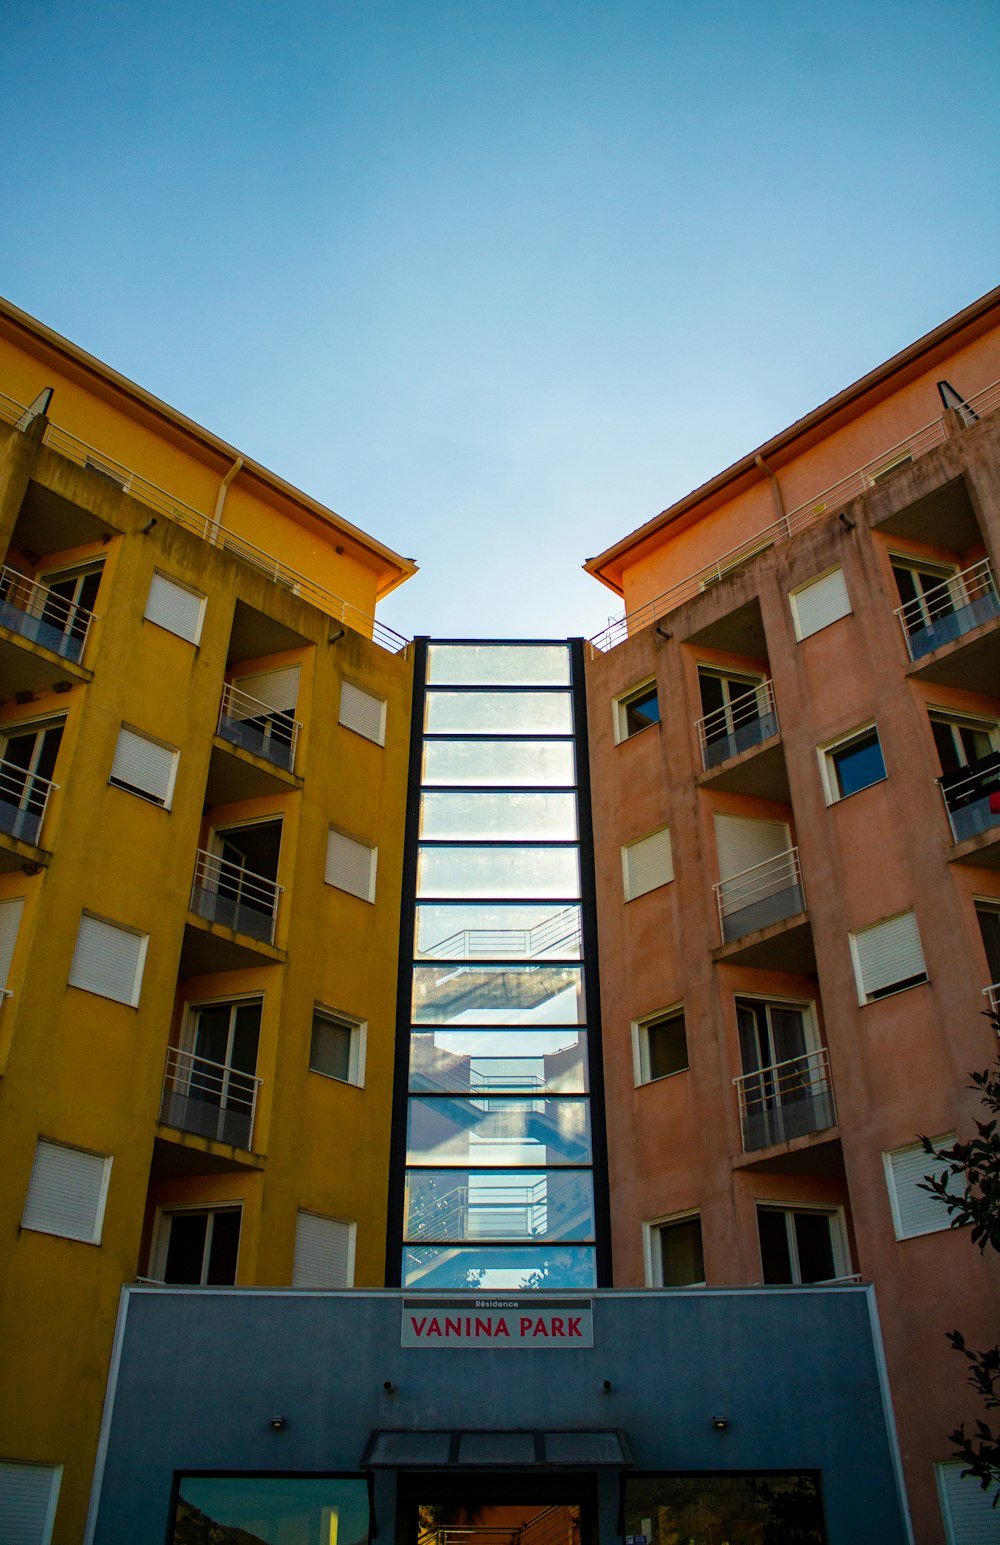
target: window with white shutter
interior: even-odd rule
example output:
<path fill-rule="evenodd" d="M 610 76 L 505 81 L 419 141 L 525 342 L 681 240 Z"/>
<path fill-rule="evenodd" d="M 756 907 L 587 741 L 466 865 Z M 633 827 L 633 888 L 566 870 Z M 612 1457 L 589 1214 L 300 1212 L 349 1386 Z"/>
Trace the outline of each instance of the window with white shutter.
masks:
<path fill-rule="evenodd" d="M 353 1281 L 355 1224 L 300 1210 L 297 1215 L 295 1249 L 292 1285 L 296 1287 L 328 1289 L 351 1287 Z"/>
<path fill-rule="evenodd" d="M 148 936 L 103 920 L 84 911 L 81 918 L 69 979 L 70 985 L 133 1006 L 138 1004 Z"/>
<path fill-rule="evenodd" d="M 28 1463 L 0 1459 L 0 1539 L 7 1545 L 49 1545 L 53 1527 L 63 1466 Z"/>
<path fill-rule="evenodd" d="M 116 786 L 137 794 L 165 808 L 170 808 L 178 755 L 177 750 L 123 724 L 119 733 L 109 781 Z"/>
<path fill-rule="evenodd" d="M 374 902 L 377 864 L 377 849 L 335 830 L 329 829 L 325 877 L 327 883 L 369 902 Z"/>
<path fill-rule="evenodd" d="M 386 701 L 346 680 L 341 685 L 339 723 L 379 745 L 385 744 Z"/>
<path fill-rule="evenodd" d="M 852 610 L 843 571 L 838 567 L 812 581 L 789 594 L 796 636 L 801 641 L 841 618 L 851 614 Z"/>
<path fill-rule="evenodd" d="M 1000 1531 L 1000 1506 L 994 1508 L 995 1487 L 984 1491 L 975 1476 L 961 1476 L 966 1464 L 960 1460 L 948 1460 L 935 1465 L 942 1515 L 946 1526 L 948 1545 L 995 1545 Z"/>
<path fill-rule="evenodd" d="M 100 1244 L 106 1195 L 112 1159 L 39 1137 L 21 1222 L 23 1228 L 95 1244 Z"/>
<path fill-rule="evenodd" d="M 931 1192 L 921 1189 L 921 1183 L 930 1175 L 940 1176 L 945 1170 L 944 1165 L 925 1152 L 922 1144 L 917 1142 L 883 1154 L 883 1161 L 896 1239 L 904 1239 L 951 1228 L 951 1216 L 944 1202 Z M 931 1139 L 936 1148 L 949 1147 L 955 1142 L 956 1134 L 952 1132 Z"/>
<path fill-rule="evenodd" d="M 670 833 L 669 828 L 664 828 L 622 848 L 624 895 L 626 900 L 634 899 L 673 880 L 674 876 Z"/>
<path fill-rule="evenodd" d="M 864 1005 L 901 990 L 928 981 L 915 914 L 910 910 L 853 933 L 850 937 L 860 1004 Z"/>
<path fill-rule="evenodd" d="M 12 958 L 24 905 L 24 897 L 18 897 L 0 903 L 0 990 L 6 988 Z"/>
<path fill-rule="evenodd" d="M 195 645 L 199 641 L 205 605 L 205 596 L 156 571 L 153 575 L 144 617 Z"/>

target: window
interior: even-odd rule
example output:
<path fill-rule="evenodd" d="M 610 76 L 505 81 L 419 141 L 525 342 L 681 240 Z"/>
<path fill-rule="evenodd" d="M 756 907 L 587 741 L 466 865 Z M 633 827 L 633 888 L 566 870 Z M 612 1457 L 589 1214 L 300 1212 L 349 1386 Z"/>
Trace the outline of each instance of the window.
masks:
<path fill-rule="evenodd" d="M 133 793 L 165 808 L 170 807 L 179 752 L 173 748 L 123 724 L 120 729 L 109 780 L 114 785 Z"/>
<path fill-rule="evenodd" d="M 24 905 L 24 897 L 17 897 L 0 903 L 0 994 L 6 989 L 16 940 Z"/>
<path fill-rule="evenodd" d="M 329 829 L 325 875 L 326 883 L 369 902 L 374 902 L 378 849 L 335 830 Z"/>
<path fill-rule="evenodd" d="M 54 1521 L 63 1467 L 49 1465 L 0 1460 L 0 1537 L 9 1545 L 49 1545 Z"/>
<path fill-rule="evenodd" d="M 740 675 L 699 666 L 699 687 L 703 718 L 699 722 L 703 760 L 706 769 L 756 745 L 777 732 L 778 724 L 768 683 L 759 675 Z"/>
<path fill-rule="evenodd" d="M 93 1153 L 43 1138 L 38 1138 L 21 1224 L 25 1228 L 93 1244 L 100 1244 L 106 1196 L 112 1161 L 110 1157 Z"/>
<path fill-rule="evenodd" d="M 37 843 L 51 790 L 57 786 L 51 782 L 66 720 L 61 718 L 9 726 L 0 743 L 0 829 L 23 841 Z"/>
<path fill-rule="evenodd" d="M 206 600 L 204 596 L 175 580 L 169 578 L 157 571 L 153 574 L 144 617 L 193 644 L 199 643 Z"/>
<path fill-rule="evenodd" d="M 931 1173 L 938 1175 L 944 1172 L 944 1166 L 924 1151 L 922 1144 L 918 1142 L 882 1154 L 895 1235 L 899 1240 L 951 1228 L 951 1216 L 942 1200 L 921 1188 L 921 1182 Z M 935 1147 L 948 1147 L 956 1140 L 956 1134 L 952 1132 L 932 1138 Z"/>
<path fill-rule="evenodd" d="M 860 1004 L 867 1004 L 894 993 L 928 981 L 915 914 L 911 910 L 851 934 L 850 939 Z"/>
<path fill-rule="evenodd" d="M 661 722 L 656 681 L 649 681 L 614 700 L 613 706 L 616 743 L 620 743 L 648 727 Z"/>
<path fill-rule="evenodd" d="M 69 975 L 69 984 L 98 995 L 133 1006 L 138 1006 L 148 935 L 105 921 L 85 912 L 81 916 L 73 959 Z"/>
<path fill-rule="evenodd" d="M 647 1250 L 647 1276 L 651 1286 L 667 1287 L 704 1286 L 705 1280 L 700 1213 L 693 1211 L 645 1226 Z"/>
<path fill-rule="evenodd" d="M 234 1286 L 236 1279 L 242 1207 L 238 1205 L 207 1208 L 187 1208 L 165 1212 L 161 1216 L 152 1274 L 156 1280 L 177 1285 Z"/>
<path fill-rule="evenodd" d="M 626 900 L 634 899 L 673 880 L 674 876 L 671 841 L 669 828 L 664 828 L 622 848 L 624 895 Z"/>
<path fill-rule="evenodd" d="M 295 718 L 301 666 L 296 665 L 235 677 L 225 688 L 218 732 L 222 737 L 259 755 L 290 771 L 294 762 L 298 725 Z"/>
<path fill-rule="evenodd" d="M 636 1084 L 652 1082 L 686 1069 L 689 1065 L 684 1014 L 681 1006 L 676 1007 L 633 1023 L 633 1036 Z"/>
<path fill-rule="evenodd" d="M 942 1515 L 946 1526 L 948 1545 L 995 1545 L 1000 1514 L 1000 1507 L 994 1508 L 995 1487 L 985 1492 L 974 1476 L 963 1477 L 964 1460 L 948 1460 L 935 1465 Z"/>
<path fill-rule="evenodd" d="M 819 749 L 820 763 L 827 803 L 831 804 L 884 780 L 886 773 L 877 727 L 872 724 Z"/>
<path fill-rule="evenodd" d="M 182 1474 L 177 1477 L 175 1509 L 171 1513 L 167 1545 L 191 1545 L 192 1540 L 223 1542 L 305 1541 L 318 1542 L 354 1541 L 358 1545 L 368 1545 L 370 1534 L 369 1482 L 363 1476 L 346 1478 L 313 1474 L 290 1476 L 270 1472 L 265 1478 L 244 1474 Z"/>
<path fill-rule="evenodd" d="M 946 789 L 952 774 L 960 780 L 964 771 L 990 756 L 1000 748 L 1000 727 L 992 720 L 953 716 L 944 712 L 931 711 L 929 717 Z"/>
<path fill-rule="evenodd" d="M 339 713 L 339 723 L 381 746 L 385 744 L 386 701 L 346 680 L 341 685 Z"/>
<path fill-rule="evenodd" d="M 975 907 L 977 920 L 987 961 L 988 983 L 1000 986 L 1000 902 L 984 900 L 976 900 Z M 2 919 L 2 908 L 0 908 L 0 919 Z"/>
<path fill-rule="evenodd" d="M 273 944 L 277 910 L 282 888 L 277 883 L 283 821 L 279 817 L 212 831 L 209 850 L 198 853 L 190 908 L 203 918 L 246 934 L 266 944 Z"/>
<path fill-rule="evenodd" d="M 309 1068 L 330 1078 L 362 1086 L 364 1079 L 365 1027 L 362 1023 L 317 1006 L 313 1015 Z"/>
<path fill-rule="evenodd" d="M 803 1284 L 833 1280 L 846 1274 L 848 1269 L 841 1216 L 838 1211 L 829 1209 L 758 1206 L 757 1215 L 763 1279 L 766 1284 Z"/>
<path fill-rule="evenodd" d="M 353 1285 L 355 1224 L 300 1210 L 297 1214 L 295 1248 L 292 1283 L 293 1287 L 328 1289 L 345 1288 Z"/>
<path fill-rule="evenodd" d="M 736 1011 L 742 1071 L 737 1083 L 744 1152 L 748 1152 L 826 1129 L 834 1125 L 836 1118 L 826 1055 L 820 1048 L 812 1005 L 751 998 L 737 998 Z"/>
<path fill-rule="evenodd" d="M 790 601 L 796 638 L 801 641 L 843 617 L 850 615 L 852 610 L 843 571 L 838 567 L 791 592 Z"/>
<path fill-rule="evenodd" d="M 966 603 L 966 595 L 961 581 L 954 578 L 958 572 L 954 565 L 936 565 L 894 554 L 891 558 L 891 565 L 900 601 L 905 609 L 903 616 L 907 632 L 911 634 L 927 627 Z"/>

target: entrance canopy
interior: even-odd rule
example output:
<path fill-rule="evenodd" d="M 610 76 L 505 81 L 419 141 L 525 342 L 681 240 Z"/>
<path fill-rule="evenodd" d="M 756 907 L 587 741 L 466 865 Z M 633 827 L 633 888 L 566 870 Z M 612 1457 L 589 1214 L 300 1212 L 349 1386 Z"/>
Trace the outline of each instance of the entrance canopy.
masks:
<path fill-rule="evenodd" d="M 359 1465 L 365 1469 L 466 1468 L 472 1470 L 505 1469 L 631 1467 L 632 1459 L 625 1433 L 621 1429 L 496 1431 L 488 1430 L 413 1430 L 377 1429 L 371 1432 Z"/>

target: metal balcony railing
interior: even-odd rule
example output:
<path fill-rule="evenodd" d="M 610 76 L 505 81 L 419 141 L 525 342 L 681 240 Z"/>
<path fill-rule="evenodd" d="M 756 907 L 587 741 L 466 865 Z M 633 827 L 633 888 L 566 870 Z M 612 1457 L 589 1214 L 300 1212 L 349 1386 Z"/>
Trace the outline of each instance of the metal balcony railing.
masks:
<path fill-rule="evenodd" d="M 251 1149 L 258 1092 L 262 1080 L 253 1074 L 171 1047 L 168 1051 L 161 1097 L 159 1117 L 160 1122 L 183 1131 L 191 1132 L 247 1150 Z"/>
<path fill-rule="evenodd" d="M 836 1124 L 836 1113 L 827 1048 L 820 1049 L 740 1076 L 733 1080 L 738 1095 L 743 1151 L 749 1152 L 830 1128 Z"/>
<path fill-rule="evenodd" d="M 954 773 L 943 776 L 937 780 L 942 792 L 954 839 L 958 842 L 1000 825 L 1000 752 L 995 752 Z"/>
<path fill-rule="evenodd" d="M 783 853 L 760 863 L 730 878 L 716 884 L 715 889 L 723 943 L 728 943 L 740 937 L 800 912 L 805 908 L 798 849 L 794 846 Z"/>
<path fill-rule="evenodd" d="M 429 954 L 432 958 L 449 959 L 530 959 L 545 955 L 556 957 L 576 958 L 580 949 L 580 931 L 579 908 L 569 907 L 530 929 L 466 929 L 458 931 L 437 943 Z"/>
<path fill-rule="evenodd" d="M 49 420 L 45 420 L 44 443 L 82 467 L 115 483 L 124 492 L 215 546 L 221 547 L 263 574 L 392 653 L 398 653 L 407 647 L 409 641 L 371 616 L 308 578 L 190 505 Z M 0 393 L 0 418 L 25 427 L 27 409 Z"/>
<path fill-rule="evenodd" d="M 1000 1015 L 1000 983 L 994 983 L 983 989 L 984 996 L 986 996 L 989 1007 L 989 1012 L 995 1015 Z"/>
<path fill-rule="evenodd" d="M 273 944 L 277 908 L 282 888 L 275 881 L 204 850 L 198 850 L 190 904 L 191 911 L 200 917 L 244 933 L 264 943 Z"/>
<path fill-rule="evenodd" d="M 769 679 L 762 682 L 751 692 L 696 721 L 701 751 L 703 769 L 707 770 L 759 744 L 778 732 L 779 726 L 773 691 L 773 682 Z"/>
<path fill-rule="evenodd" d="M 81 659 L 94 615 L 84 607 L 66 600 L 41 582 L 31 579 L 8 566 L 0 567 L 0 621 L 5 627 L 75 663 Z"/>
<path fill-rule="evenodd" d="M 968 568 L 951 576 L 895 610 L 902 628 L 911 660 L 916 660 L 948 643 L 953 642 L 981 624 L 1000 615 L 1000 603 L 989 559 L 984 558 Z"/>
<path fill-rule="evenodd" d="M 293 770 L 297 741 L 301 725 L 289 712 L 276 710 L 232 684 L 226 684 L 223 691 L 218 726 L 218 735 L 231 743 L 251 751 L 288 771 Z"/>
<path fill-rule="evenodd" d="M 16 838 L 36 845 L 51 792 L 59 785 L 4 759 L 0 764 L 0 830 Z"/>

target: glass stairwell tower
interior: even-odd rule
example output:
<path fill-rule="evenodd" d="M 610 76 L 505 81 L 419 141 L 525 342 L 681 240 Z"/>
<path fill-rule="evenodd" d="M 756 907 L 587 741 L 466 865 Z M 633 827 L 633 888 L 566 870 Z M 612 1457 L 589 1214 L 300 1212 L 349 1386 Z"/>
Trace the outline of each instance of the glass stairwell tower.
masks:
<path fill-rule="evenodd" d="M 582 641 L 515 643 L 418 640 L 403 911 L 387 1281 L 412 1289 L 502 1291 L 579 1288 L 611 1285 Z"/>

